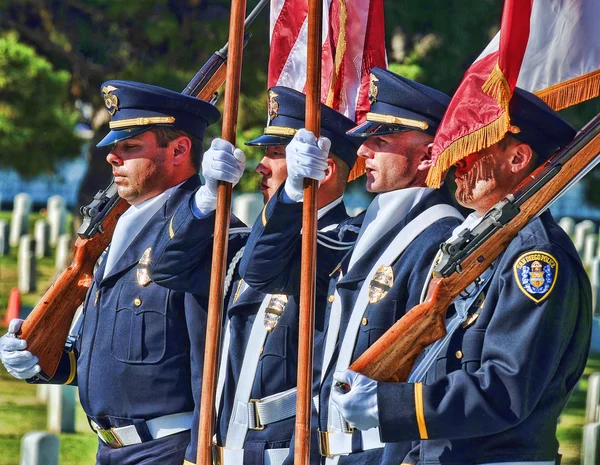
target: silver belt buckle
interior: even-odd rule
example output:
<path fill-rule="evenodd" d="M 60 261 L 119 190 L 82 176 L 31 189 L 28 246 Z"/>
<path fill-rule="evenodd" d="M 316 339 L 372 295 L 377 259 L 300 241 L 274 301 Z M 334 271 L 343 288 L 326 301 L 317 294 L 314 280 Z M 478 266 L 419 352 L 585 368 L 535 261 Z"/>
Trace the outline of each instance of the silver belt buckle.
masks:
<path fill-rule="evenodd" d="M 113 448 L 121 448 L 124 446 L 118 437 L 117 437 L 112 428 L 106 430 L 98 427 L 96 431 L 100 438 L 108 445 Z"/>

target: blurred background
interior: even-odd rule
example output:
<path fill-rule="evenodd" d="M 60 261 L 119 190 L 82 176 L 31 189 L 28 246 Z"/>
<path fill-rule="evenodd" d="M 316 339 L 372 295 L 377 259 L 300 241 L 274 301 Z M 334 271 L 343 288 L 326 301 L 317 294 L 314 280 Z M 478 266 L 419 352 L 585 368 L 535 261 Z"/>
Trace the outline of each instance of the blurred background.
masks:
<path fill-rule="evenodd" d="M 131 79 L 181 91 L 207 59 L 227 42 L 230 0 L 139 0 L 132 2 L 113 0 L 0 0 L 0 225 L 0 302 L 0 326 L 5 324 L 6 314 L 18 299 L 21 317 L 36 303 L 58 273 L 67 266 L 76 228 L 80 222 L 79 206 L 88 204 L 98 190 L 107 186 L 112 172 L 105 160 L 107 148 L 96 148 L 94 144 L 108 132 L 108 116 L 100 92 L 101 83 L 110 79 Z M 503 0 L 389 0 L 385 2 L 386 44 L 390 70 L 452 95 L 463 74 L 499 29 Z M 0 368 L 0 465 L 19 465 L 22 436 L 30 430 L 50 430 L 60 435 L 60 464 L 93 464 L 96 441 L 76 400 L 75 387 L 52 392 L 14 380 Z M 235 190 L 235 196 L 258 193 L 258 177 L 254 172 L 263 150 L 244 146 L 244 142 L 261 134 L 267 120 L 267 66 L 269 55 L 269 17 L 265 9 L 249 30 L 253 35 L 245 47 L 237 143 L 247 153 L 247 172 Z M 554 215 L 575 240 L 597 289 L 600 272 L 598 230 L 600 219 L 600 171 L 593 171 L 552 207 Z M 586 374 L 562 418 L 559 433 L 564 464 L 581 464 L 583 424 L 598 421 L 586 409 L 587 376 L 600 368 L 600 362 L 592 357 Z M 600 99 L 595 99 L 561 112 L 578 129 L 600 111 Z M 366 207 L 371 198 L 364 190 L 364 181 L 360 178 L 349 185 L 346 202 L 353 214 Z M 27 283 L 22 282 L 19 248 L 32 247 Z M 222 131 L 218 123 L 209 128 L 205 148 Z M 38 241 L 20 246 L 24 233 Z M 248 11 L 258 2 L 248 0 Z M 16 220 L 23 223 L 18 229 L 13 226 Z"/>

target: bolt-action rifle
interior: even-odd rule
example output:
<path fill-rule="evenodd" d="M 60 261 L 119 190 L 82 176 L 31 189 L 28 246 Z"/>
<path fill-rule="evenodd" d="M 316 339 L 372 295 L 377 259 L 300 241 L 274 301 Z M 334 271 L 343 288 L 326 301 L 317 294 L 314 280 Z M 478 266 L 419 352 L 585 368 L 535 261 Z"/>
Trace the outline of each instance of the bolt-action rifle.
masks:
<path fill-rule="evenodd" d="M 91 283 L 95 264 L 102 253 L 110 244 L 118 218 L 127 210 L 129 204 L 118 196 L 116 184 L 112 181 L 107 188 L 99 191 L 90 204 L 81 208 L 83 222 L 77 233 L 79 237 L 75 241 L 72 263 L 64 270 L 50 287 L 23 323 L 19 336 L 27 341 L 27 349 L 37 356 L 42 371 L 36 376 L 46 381 L 53 377 L 60 361 L 75 313 L 84 300 Z M 181 93 L 215 103 L 218 91 L 225 80 L 228 43 L 223 48 L 215 52 L 202 67 Z M 261 0 L 245 20 L 245 27 L 250 25 L 269 0 Z M 246 33 L 244 37 L 244 46 L 252 34 Z"/>
<path fill-rule="evenodd" d="M 480 223 L 441 245 L 441 258 L 434 268 L 434 275 L 429 284 L 426 300 L 409 311 L 351 365 L 351 369 L 379 381 L 405 382 L 418 356 L 428 345 L 445 336 L 446 332 L 444 321 L 447 308 L 461 292 L 488 268 L 491 264 L 508 246 L 512 240 L 525 225 L 542 213 L 569 188 L 600 162 L 600 115 L 598 115 L 583 128 L 572 142 L 539 167 L 511 193 L 489 210 Z"/>

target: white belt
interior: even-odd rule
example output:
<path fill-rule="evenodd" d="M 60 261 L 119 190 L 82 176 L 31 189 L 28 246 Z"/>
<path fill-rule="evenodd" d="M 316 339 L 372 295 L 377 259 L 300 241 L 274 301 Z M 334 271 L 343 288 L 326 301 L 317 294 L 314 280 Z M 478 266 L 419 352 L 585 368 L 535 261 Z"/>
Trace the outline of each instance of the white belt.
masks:
<path fill-rule="evenodd" d="M 153 440 L 185 431 L 191 429 L 193 416 L 193 412 L 186 412 L 168 415 L 145 421 Z M 143 442 L 137 431 L 135 425 L 131 425 L 122 427 L 112 427 L 108 429 L 103 429 L 91 420 L 92 427 L 102 441 L 113 448 L 119 448 L 130 445 L 139 444 Z"/>
<path fill-rule="evenodd" d="M 250 399 L 248 406 L 248 428 L 251 430 L 263 430 L 266 425 L 296 416 L 296 398 L 297 388 L 295 387 L 286 391 L 274 394 L 261 399 Z M 312 398 L 313 404 L 318 412 L 318 395 Z"/>
<path fill-rule="evenodd" d="M 296 387 L 261 399 L 250 399 L 248 406 L 248 428 L 252 430 L 263 430 L 265 425 L 289 418 L 294 417 L 296 412 Z"/>
<path fill-rule="evenodd" d="M 333 457 L 341 455 L 347 455 L 352 453 L 352 433 L 339 432 L 319 432 L 319 443 L 321 455 L 328 457 Z M 379 428 L 373 428 L 362 432 L 362 449 L 363 451 L 381 448 L 385 446 L 379 439 Z"/>
<path fill-rule="evenodd" d="M 230 449 L 223 447 L 215 446 L 215 460 L 218 465 L 243 465 L 244 449 Z M 264 449 L 264 465 L 281 465 L 289 455 L 289 448 L 280 448 L 276 449 Z"/>

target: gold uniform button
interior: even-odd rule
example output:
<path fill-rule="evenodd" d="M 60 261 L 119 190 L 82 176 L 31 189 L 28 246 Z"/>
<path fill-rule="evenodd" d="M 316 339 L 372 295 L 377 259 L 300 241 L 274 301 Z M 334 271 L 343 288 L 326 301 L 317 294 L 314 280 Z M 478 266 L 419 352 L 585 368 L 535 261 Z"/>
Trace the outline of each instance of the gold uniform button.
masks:
<path fill-rule="evenodd" d="M 462 359 L 463 355 L 462 351 L 458 350 L 459 351 L 456 351 L 455 355 L 457 359 Z"/>
<path fill-rule="evenodd" d="M 368 324 L 368 318 L 364 317 L 362 319 L 362 325 L 365 326 Z"/>
<path fill-rule="evenodd" d="M 334 295 L 330 295 L 328 298 L 328 300 L 330 303 L 334 301 L 335 300 L 335 296 Z"/>
<path fill-rule="evenodd" d="M 142 300 L 140 298 L 136 298 L 134 301 L 134 305 L 137 307 L 138 307 L 142 304 Z"/>

